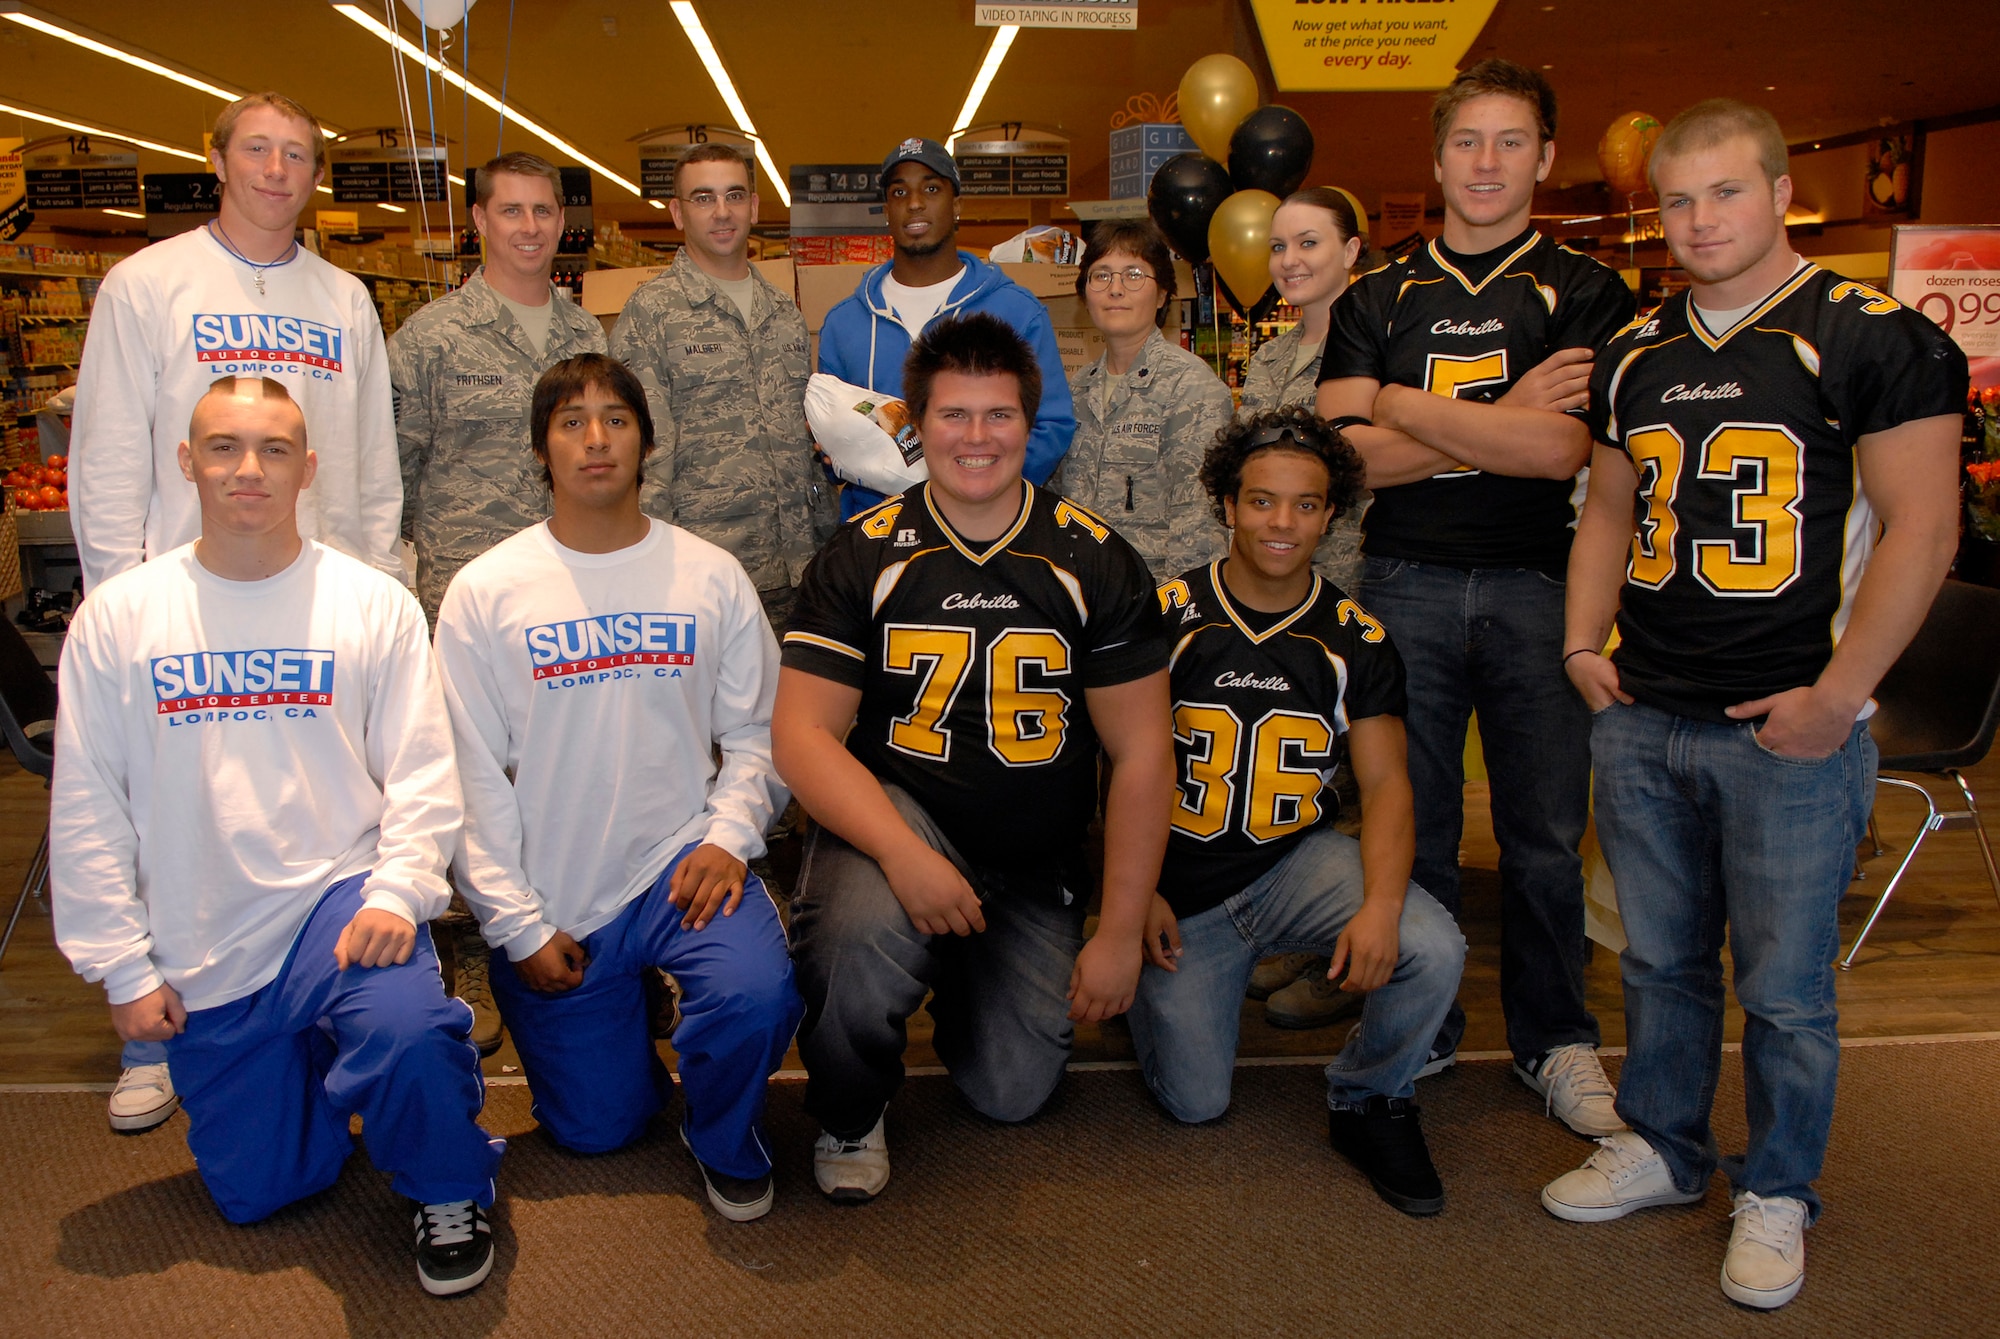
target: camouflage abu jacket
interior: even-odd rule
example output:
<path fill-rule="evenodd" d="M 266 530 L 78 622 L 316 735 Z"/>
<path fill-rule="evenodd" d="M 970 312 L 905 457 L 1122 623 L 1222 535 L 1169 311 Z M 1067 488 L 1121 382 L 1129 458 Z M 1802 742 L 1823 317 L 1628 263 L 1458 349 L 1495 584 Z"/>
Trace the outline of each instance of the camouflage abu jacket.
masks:
<path fill-rule="evenodd" d="M 1204 361 L 1154 332 L 1122 378 L 1109 373 L 1106 354 L 1069 379 L 1078 427 L 1058 475 L 1060 492 L 1096 513 L 1139 551 L 1157 580 L 1163 581 L 1211 559 L 1226 547 L 1226 533 L 1214 517 L 1198 478 L 1202 458 L 1216 431 L 1230 422 L 1234 406 L 1229 389 Z"/>
<path fill-rule="evenodd" d="M 811 366 L 805 324 L 793 300 L 756 274 L 748 324 L 732 301 L 697 267 L 684 247 L 668 270 L 640 287 L 628 301 L 611 336 L 611 353 L 632 368 L 646 386 L 657 418 L 671 418 L 678 428 L 672 455 L 672 521 L 736 556 L 760 591 L 795 585 L 807 562 L 837 522 L 833 492 L 814 459 L 802 403 Z"/>
<path fill-rule="evenodd" d="M 529 445 L 529 416 L 534 384 L 550 365 L 580 353 L 606 350 L 602 324 L 563 294 L 552 291 L 553 310 L 546 353 L 532 353 L 526 333 L 484 279 L 482 267 L 460 288 L 427 304 L 398 329 L 387 344 L 404 489 L 403 534 L 417 546 L 419 600 L 432 621 L 450 580 L 463 565 L 519 530 L 542 521 L 550 514 L 549 494 Z M 658 515 L 665 502 L 648 478 L 648 509 Z"/>

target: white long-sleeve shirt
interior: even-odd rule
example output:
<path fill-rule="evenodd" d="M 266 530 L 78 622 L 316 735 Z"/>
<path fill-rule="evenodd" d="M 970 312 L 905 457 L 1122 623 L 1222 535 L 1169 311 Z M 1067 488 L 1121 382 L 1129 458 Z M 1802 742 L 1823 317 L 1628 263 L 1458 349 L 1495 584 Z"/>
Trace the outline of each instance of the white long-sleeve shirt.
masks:
<path fill-rule="evenodd" d="M 764 852 L 764 832 L 790 797 L 772 765 L 770 731 L 779 655 L 754 588 L 735 557 L 685 531 L 654 519 L 641 543 L 603 555 L 573 551 L 556 542 L 546 523 L 519 532 L 464 567 L 446 593 L 437 623 L 436 646 L 460 759 L 467 819 L 455 868 L 460 890 L 478 914 L 486 940 L 518 962 L 543 946 L 559 928 L 581 941 L 654 883 L 676 851 L 694 841 L 709 842 L 745 861 Z"/>
<path fill-rule="evenodd" d="M 302 248 L 290 262 L 264 270 L 267 294 L 257 293 L 254 268 L 230 255 L 205 227 L 152 245 L 120 262 L 106 275 L 94 304 L 81 363 L 71 438 L 70 511 L 86 588 L 195 539 L 201 530 L 197 495 L 176 461 L 196 401 L 218 375 L 266 375 L 284 383 L 305 414 L 309 445 L 318 456 L 317 477 L 297 502 L 300 531 L 399 578 L 402 487 L 385 345 L 373 302 L 359 281 Z"/>
<path fill-rule="evenodd" d="M 188 545 L 108 581 L 87 598 L 69 632 L 62 659 L 51 821 L 52 900 L 58 944 L 84 978 L 104 983 L 112 1004 L 131 1002 L 170 982 L 191 1010 L 244 997 L 272 980 L 324 889 L 365 870 L 364 903 L 422 924 L 442 912 L 449 895 L 442 876 L 463 817 L 449 728 L 423 616 L 413 596 L 396 581 L 324 546 L 309 542 L 285 571 L 255 583 L 225 580 L 203 568 Z"/>

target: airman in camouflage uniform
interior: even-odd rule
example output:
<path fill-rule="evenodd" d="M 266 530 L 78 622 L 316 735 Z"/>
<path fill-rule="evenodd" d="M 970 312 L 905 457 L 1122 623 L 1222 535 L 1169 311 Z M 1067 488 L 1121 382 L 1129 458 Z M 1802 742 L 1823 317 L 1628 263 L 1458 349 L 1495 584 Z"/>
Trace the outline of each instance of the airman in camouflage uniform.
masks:
<path fill-rule="evenodd" d="M 1122 378 L 1108 371 L 1108 353 L 1069 379 L 1078 425 L 1056 487 L 1066 496 L 1095 512 L 1138 550 L 1157 580 L 1165 581 L 1224 552 L 1228 538 L 1214 520 L 1199 481 L 1201 461 L 1217 430 L 1229 423 L 1234 408 L 1231 393 L 1206 362 L 1153 331 Z"/>
<path fill-rule="evenodd" d="M 628 301 L 611 336 L 610 351 L 632 368 L 645 386 L 657 421 L 675 423 L 677 434 L 658 455 L 672 464 L 672 522 L 729 551 L 745 568 L 779 631 L 803 568 L 837 523 L 832 489 L 817 466 L 803 406 L 811 364 L 805 322 L 793 300 L 755 272 L 748 320 L 684 247 L 666 272 L 645 283 Z"/>
<path fill-rule="evenodd" d="M 584 352 L 605 352 L 606 340 L 600 321 L 554 289 L 547 349 L 536 353 L 526 332 L 485 280 L 483 267 L 460 288 L 427 304 L 398 329 L 388 346 L 404 485 L 404 533 L 416 546 L 418 595 L 432 622 L 449 582 L 461 567 L 507 537 L 548 517 L 551 499 L 529 445 L 529 414 L 534 387 L 542 372 L 560 360 Z M 648 473 L 649 511 L 664 513 L 666 484 Z"/>
<path fill-rule="evenodd" d="M 1314 348 L 1310 357 L 1301 366 L 1303 325 L 1294 325 L 1291 329 L 1261 344 L 1252 356 L 1244 371 L 1239 411 L 1243 417 L 1274 408 L 1314 404 L 1323 343 Z M 1366 495 L 1351 510 L 1333 522 L 1321 542 L 1313 563 L 1316 571 L 1344 591 L 1351 593 L 1358 587 L 1361 564 L 1361 519 L 1367 508 Z"/>

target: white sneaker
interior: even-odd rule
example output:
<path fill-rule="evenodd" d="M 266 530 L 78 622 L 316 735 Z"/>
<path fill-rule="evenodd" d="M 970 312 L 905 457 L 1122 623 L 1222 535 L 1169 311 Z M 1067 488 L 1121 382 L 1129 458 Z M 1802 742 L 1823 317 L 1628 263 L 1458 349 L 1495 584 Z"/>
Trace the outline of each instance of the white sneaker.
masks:
<path fill-rule="evenodd" d="M 1581 1042 L 1552 1048 L 1533 1071 L 1516 1062 L 1513 1072 L 1532 1090 L 1545 1097 L 1545 1111 L 1580 1135 L 1601 1138 L 1629 1128 L 1615 1111 L 1616 1092 L 1604 1072 L 1595 1047 Z"/>
<path fill-rule="evenodd" d="M 1705 1188 L 1690 1193 L 1678 1190 L 1663 1159 L 1644 1138 L 1628 1129 L 1597 1140 L 1600 1147 L 1581 1168 L 1559 1177 L 1545 1187 L 1540 1198 L 1546 1210 L 1558 1218 L 1575 1222 L 1600 1222 L 1615 1219 L 1645 1207 L 1696 1202 L 1704 1197 Z"/>
<path fill-rule="evenodd" d="M 873 1128 L 863 1138 L 842 1140 L 823 1130 L 814 1147 L 814 1169 L 816 1182 L 823 1193 L 839 1203 L 864 1203 L 870 1201 L 884 1189 L 890 1178 L 890 1169 L 883 1118 L 878 1118 Z"/>
<path fill-rule="evenodd" d="M 1721 1288 L 1725 1296 L 1738 1303 L 1760 1309 L 1774 1309 L 1791 1301 L 1803 1283 L 1807 1205 L 1793 1197 L 1764 1198 L 1745 1190 L 1734 1195 L 1732 1235 L 1721 1271 Z"/>
<path fill-rule="evenodd" d="M 181 1099 L 174 1089 L 167 1062 L 125 1067 L 109 1098 L 108 1109 L 109 1124 L 113 1131 L 128 1134 L 142 1133 L 154 1129 L 167 1121 L 181 1105 Z"/>

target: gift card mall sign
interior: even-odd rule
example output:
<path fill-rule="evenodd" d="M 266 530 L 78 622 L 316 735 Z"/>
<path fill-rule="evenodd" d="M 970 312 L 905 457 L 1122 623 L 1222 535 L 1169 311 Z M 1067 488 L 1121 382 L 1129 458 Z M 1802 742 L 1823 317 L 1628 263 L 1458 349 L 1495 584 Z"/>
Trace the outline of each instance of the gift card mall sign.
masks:
<path fill-rule="evenodd" d="M 1498 0 L 1251 0 L 1278 88 L 1283 91 L 1397 91 L 1438 89 L 1447 85 L 1457 72 L 1458 63 L 1487 22 Z"/>

